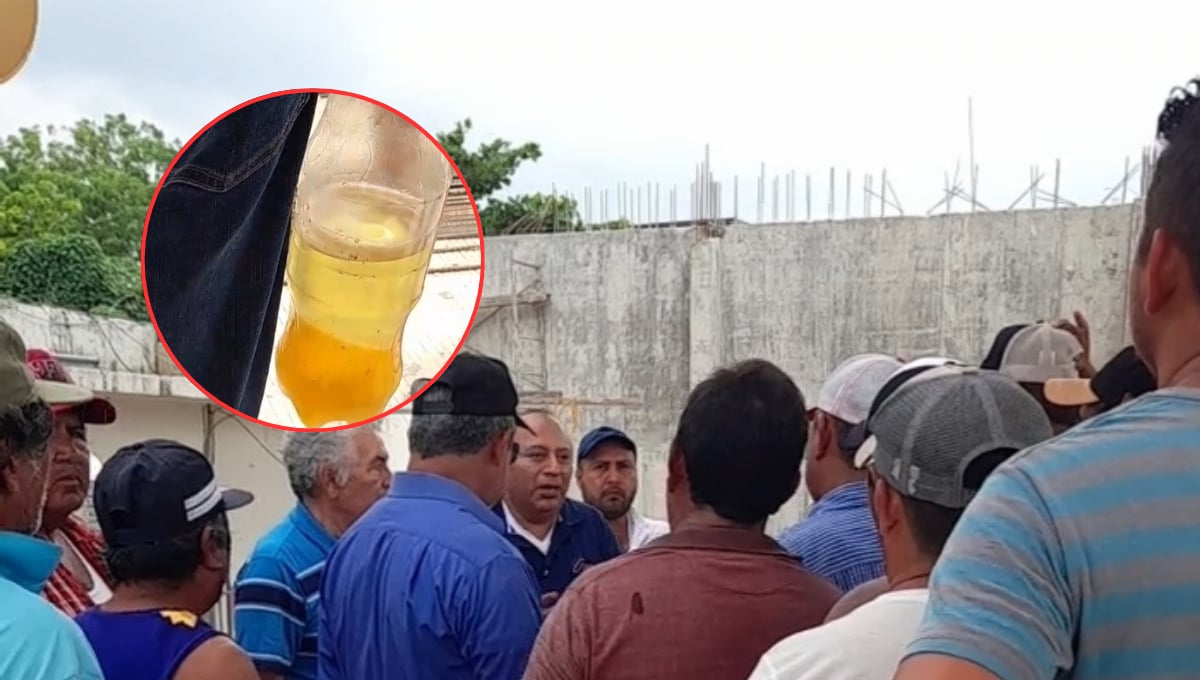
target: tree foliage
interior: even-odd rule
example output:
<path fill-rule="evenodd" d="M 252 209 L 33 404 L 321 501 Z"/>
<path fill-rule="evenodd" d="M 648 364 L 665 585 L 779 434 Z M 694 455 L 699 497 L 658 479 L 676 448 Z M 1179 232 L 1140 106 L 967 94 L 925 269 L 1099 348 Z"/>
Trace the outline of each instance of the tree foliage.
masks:
<path fill-rule="evenodd" d="M 513 176 L 522 163 L 537 160 L 542 156 L 539 144 L 530 142 L 514 147 L 509 141 L 497 138 L 472 150 L 467 148 L 467 138 L 472 128 L 472 120 L 466 119 L 456 123 L 452 130 L 437 135 L 439 141 L 458 166 L 476 201 L 482 201 L 510 185 Z"/>
<path fill-rule="evenodd" d="M 146 209 L 160 177 L 180 146 L 179 141 L 168 141 L 160 129 L 148 123 L 134 123 L 123 115 L 106 115 L 101 121 L 83 120 L 65 128 L 52 126 L 23 128 L 0 140 L 0 267 L 4 268 L 1 292 L 23 300 L 136 318 L 146 318 L 137 261 Z M 31 282 L 38 282 L 47 292 L 37 293 Z M 130 286 L 137 292 L 130 302 Z"/>
<path fill-rule="evenodd" d="M 46 235 L 17 241 L 5 256 L 0 274 L 0 287 L 13 297 L 22 302 L 60 307 L 113 316 L 147 319 L 142 297 L 140 275 L 134 260 L 106 256 L 96 238 L 85 234 Z"/>
<path fill-rule="evenodd" d="M 566 197 L 536 193 L 490 201 L 480 212 L 485 235 L 496 235 L 510 233 L 537 233 L 578 230 L 582 228 L 582 223 L 579 217 L 576 201 Z"/>

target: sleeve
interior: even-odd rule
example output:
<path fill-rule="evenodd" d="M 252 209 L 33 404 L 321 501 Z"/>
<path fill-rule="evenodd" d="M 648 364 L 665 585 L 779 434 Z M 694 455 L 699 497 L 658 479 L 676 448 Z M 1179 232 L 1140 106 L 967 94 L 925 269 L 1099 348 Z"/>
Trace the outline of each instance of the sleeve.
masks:
<path fill-rule="evenodd" d="M 295 574 L 277 559 L 269 557 L 252 556 L 239 573 L 235 588 L 234 625 L 236 642 L 250 657 L 260 672 L 286 675 L 293 664 L 300 646 L 307 620 L 307 606 Z"/>
<path fill-rule="evenodd" d="M 517 680 L 521 678 L 541 622 L 538 587 L 526 562 L 515 555 L 505 555 L 492 561 L 473 575 L 468 575 L 467 606 L 460 608 L 457 622 L 463 653 L 475 677 L 493 680 Z"/>
<path fill-rule="evenodd" d="M 1060 670 L 1072 667 L 1076 606 L 1059 537 L 1050 510 L 1027 474 L 1019 465 L 1006 465 L 995 471 L 972 501 L 953 532 L 931 576 L 930 597 L 923 621 L 906 655 L 935 654 L 956 657 L 981 667 L 1003 680 L 1052 680 Z"/>
<path fill-rule="evenodd" d="M 592 636 L 587 623 L 592 608 L 587 597 L 587 590 L 579 588 L 576 583 L 567 589 L 562 598 L 550 612 L 536 639 L 524 680 L 584 680 L 588 678 L 588 663 Z"/>

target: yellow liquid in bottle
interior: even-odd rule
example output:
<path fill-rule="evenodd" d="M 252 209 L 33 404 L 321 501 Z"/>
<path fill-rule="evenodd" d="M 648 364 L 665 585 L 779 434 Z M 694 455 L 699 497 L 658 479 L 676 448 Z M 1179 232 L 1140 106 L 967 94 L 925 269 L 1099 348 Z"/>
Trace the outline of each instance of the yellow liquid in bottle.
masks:
<path fill-rule="evenodd" d="M 405 322 L 421 296 L 433 245 L 433 229 L 421 229 L 421 203 L 408 195 L 361 185 L 335 185 L 314 197 L 307 206 L 301 206 L 293 225 L 286 270 L 292 298 L 292 309 L 276 355 L 276 374 L 282 391 L 291 401 L 304 427 L 321 427 L 336 422 L 358 422 L 380 414 L 400 384 L 402 373 L 401 349 Z"/>

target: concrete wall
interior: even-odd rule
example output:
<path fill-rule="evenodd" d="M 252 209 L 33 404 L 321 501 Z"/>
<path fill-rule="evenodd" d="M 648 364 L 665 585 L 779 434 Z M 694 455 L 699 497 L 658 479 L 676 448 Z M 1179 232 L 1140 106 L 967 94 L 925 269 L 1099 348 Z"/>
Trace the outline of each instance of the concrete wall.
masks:
<path fill-rule="evenodd" d="M 1102 362 L 1126 343 L 1124 300 L 1130 245 L 1141 223 L 1139 206 L 1110 207 L 729 227 L 721 238 L 704 238 L 691 229 L 580 233 L 498 237 L 486 242 L 485 296 L 508 295 L 529 285 L 538 270 L 512 264 L 514 260 L 537 265 L 549 300 L 542 308 L 521 307 L 515 324 L 508 309 L 478 323 L 467 346 L 505 358 L 519 375 L 522 389 L 563 391 L 562 415 L 573 436 L 605 422 L 626 428 L 643 448 L 641 509 L 661 516 L 665 451 L 688 390 L 715 367 L 751 357 L 767 357 L 789 373 L 811 399 L 828 371 L 847 356 L 868 350 L 913 356 L 943 354 L 974 362 L 981 359 L 997 330 L 1007 324 L 1061 316 L 1082 308 L 1092 323 L 1094 356 Z M 804 503 L 798 496 L 777 516 L 774 527 L 794 520 Z M 637 406 L 587 405 L 601 399 L 631 399 Z"/>

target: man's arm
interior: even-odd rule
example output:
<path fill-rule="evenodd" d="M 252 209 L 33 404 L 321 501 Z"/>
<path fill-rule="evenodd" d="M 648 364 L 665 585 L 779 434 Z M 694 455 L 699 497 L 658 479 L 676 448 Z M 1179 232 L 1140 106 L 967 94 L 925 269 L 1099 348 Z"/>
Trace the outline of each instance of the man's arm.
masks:
<path fill-rule="evenodd" d="M 286 676 L 294 661 L 304 632 L 307 615 L 306 602 L 295 574 L 278 560 L 271 557 L 253 556 L 243 567 L 238 577 L 235 592 L 234 625 L 237 643 L 248 654 L 264 680 Z"/>
<path fill-rule="evenodd" d="M 474 676 L 491 680 L 517 680 L 522 676 L 542 619 L 539 606 L 539 588 L 527 563 L 515 553 L 496 558 L 476 573 L 466 575 L 468 585 L 464 590 L 466 601 L 459 609 L 461 613 L 455 625 L 460 633 L 463 654 L 474 670 Z"/>
<path fill-rule="evenodd" d="M 590 656 L 590 643 L 592 631 L 588 629 L 586 621 L 591 609 L 585 593 L 582 597 L 578 581 L 570 588 L 548 616 L 537 637 L 523 680 L 586 680 L 588 676 L 587 661 Z"/>
<path fill-rule="evenodd" d="M 176 672 L 173 680 L 259 680 L 260 677 L 249 657 L 231 640 L 224 636 L 216 636 L 199 645 L 193 652 L 186 657 Z"/>
<path fill-rule="evenodd" d="M 1052 680 L 1061 670 L 1072 668 L 1075 604 L 1056 527 L 1042 497 L 1021 465 L 1003 465 L 989 478 L 956 527 L 931 576 L 929 602 L 922 623 L 896 675 L 896 680 Z"/>

